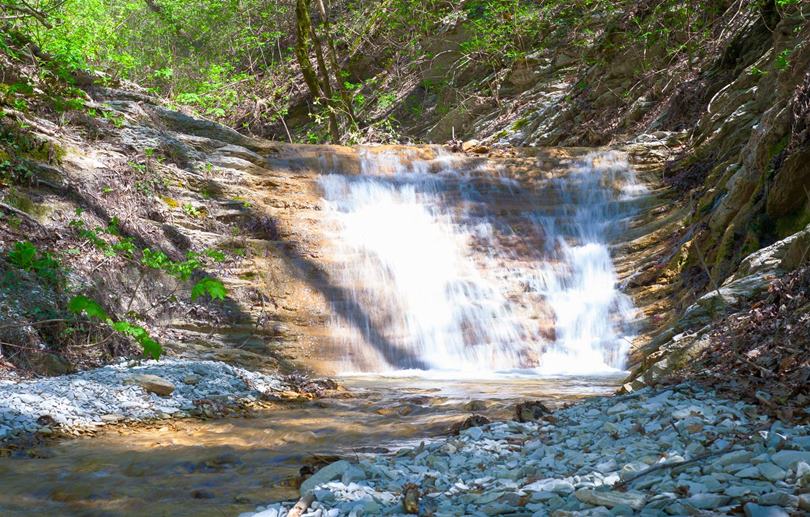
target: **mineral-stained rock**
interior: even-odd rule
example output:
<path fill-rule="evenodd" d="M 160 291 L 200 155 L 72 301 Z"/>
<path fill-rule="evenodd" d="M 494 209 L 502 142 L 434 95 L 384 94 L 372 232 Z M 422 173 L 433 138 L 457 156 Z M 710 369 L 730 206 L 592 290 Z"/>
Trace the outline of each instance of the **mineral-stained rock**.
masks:
<path fill-rule="evenodd" d="M 481 415 L 471 415 L 471 416 L 462 421 L 458 422 L 451 427 L 450 432 L 452 434 L 458 434 L 462 431 L 471 428 L 475 427 L 479 427 L 490 423 L 489 419 Z"/>
<path fill-rule="evenodd" d="M 175 389 L 175 387 L 173 383 L 161 377 L 150 374 L 139 374 L 131 376 L 130 380 L 131 382 L 141 386 L 147 391 L 165 397 L 171 395 Z"/>
<path fill-rule="evenodd" d="M 528 422 L 536 420 L 551 413 L 551 411 L 542 403 L 538 401 L 525 401 L 527 402 L 522 402 L 516 405 L 516 420 L 519 422 Z"/>
<path fill-rule="evenodd" d="M 300 487 L 300 492 L 303 496 L 319 485 L 341 477 L 352 465 L 346 460 L 339 460 L 323 467 L 302 483 Z"/>
<path fill-rule="evenodd" d="M 419 501 L 420 497 L 419 488 L 417 485 L 411 483 L 405 485 L 403 488 L 403 492 L 402 505 L 404 513 L 409 514 L 419 514 Z"/>

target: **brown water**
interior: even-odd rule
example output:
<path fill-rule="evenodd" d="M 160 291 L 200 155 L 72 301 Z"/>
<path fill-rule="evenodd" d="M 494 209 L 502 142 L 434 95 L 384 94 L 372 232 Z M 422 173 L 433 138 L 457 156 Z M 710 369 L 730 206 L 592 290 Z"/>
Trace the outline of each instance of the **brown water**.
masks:
<path fill-rule="evenodd" d="M 317 455 L 349 457 L 394 449 L 445 434 L 449 426 L 474 412 L 493 418 L 510 418 L 517 400 L 542 400 L 553 406 L 582 397 L 613 392 L 620 378 L 523 378 L 451 381 L 441 379 L 356 377 L 342 380 L 351 393 L 351 398 L 327 398 L 255 413 L 252 417 L 203 421 L 189 420 L 172 422 L 160 427 L 107 431 L 91 438 L 66 441 L 38 448 L 33 459 L 29 450 L 0 460 L 0 515 L 83 515 L 92 516 L 120 515 L 181 516 L 234 515 L 271 501 L 294 499 L 299 495 L 295 485 L 301 467 Z"/>

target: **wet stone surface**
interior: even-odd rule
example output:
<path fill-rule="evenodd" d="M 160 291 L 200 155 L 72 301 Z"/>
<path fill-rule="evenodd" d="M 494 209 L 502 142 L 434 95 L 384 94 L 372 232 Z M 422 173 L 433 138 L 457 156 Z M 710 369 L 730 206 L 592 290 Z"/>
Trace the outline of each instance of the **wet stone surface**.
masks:
<path fill-rule="evenodd" d="M 327 466 L 302 487 L 302 496 L 315 496 L 303 515 L 310 517 L 349 515 L 395 515 L 405 513 L 403 491 L 411 498 L 405 506 L 413 506 L 412 485 L 419 486 L 419 515 L 507 515 L 546 516 L 635 515 L 652 516 L 713 514 L 779 515 L 800 514 L 810 510 L 810 497 L 805 493 L 810 486 L 810 428 L 804 426 L 788 427 L 757 414 L 753 406 L 716 397 L 714 393 L 683 385 L 664 391 L 642 390 L 627 396 L 589 399 L 534 422 L 502 421 L 462 430 L 459 435 L 419 445 L 390 455 L 365 456 Z M 284 517 L 296 502 L 263 505 L 241 516 Z"/>
<path fill-rule="evenodd" d="M 422 441 L 445 440 L 451 428 L 474 414 L 496 421 L 512 418 L 519 402 L 540 400 L 551 409 L 588 396 L 609 394 L 616 390 L 621 378 L 518 377 L 463 380 L 406 377 L 343 377 L 340 390 L 331 382 L 293 383 L 307 392 L 322 385 L 321 398 L 269 399 L 249 405 L 250 410 L 232 412 L 225 418 L 159 419 L 146 424 L 135 420 L 101 428 L 89 438 L 34 441 L 34 445 L 0 450 L 0 516 L 30 516 L 32 509 L 44 515 L 107 516 L 111 515 L 234 516 L 271 501 L 286 501 L 298 497 L 301 478 L 343 458 L 347 461 L 334 467 L 349 482 L 361 482 L 366 475 L 355 463 L 362 455 L 395 453 L 404 447 L 417 447 Z M 188 373 L 176 365 L 176 375 L 153 370 L 147 374 L 160 375 L 176 387 L 169 398 L 145 393 L 138 385 L 125 385 L 156 404 L 164 404 L 197 385 L 203 394 L 212 392 L 209 375 Z M 234 380 L 225 372 L 216 381 L 228 384 Z M 409 492 L 412 498 L 422 493 L 418 485 Z M 484 432 L 481 427 L 473 427 L 468 432 Z M 309 484 L 320 483 L 316 477 Z"/>

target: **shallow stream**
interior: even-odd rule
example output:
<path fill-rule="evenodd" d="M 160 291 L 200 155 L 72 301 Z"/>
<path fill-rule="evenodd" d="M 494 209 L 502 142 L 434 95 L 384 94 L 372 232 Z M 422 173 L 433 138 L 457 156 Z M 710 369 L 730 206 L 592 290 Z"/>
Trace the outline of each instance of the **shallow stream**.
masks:
<path fill-rule="evenodd" d="M 347 398 L 326 398 L 273 410 L 260 411 L 252 417 L 177 421 L 158 426 L 103 431 L 95 437 L 60 442 L 0 459 L 0 515 L 123 515 L 236 515 L 268 502 L 298 498 L 296 484 L 300 468 L 318 456 L 352 456 L 390 451 L 445 434 L 452 425 L 474 413 L 494 418 L 511 418 L 516 403 L 523 400 L 542 400 L 552 407 L 590 395 L 611 393 L 621 378 L 617 376 L 583 377 L 493 377 L 483 380 L 447 380 L 440 377 L 384 377 L 368 376 L 343 378 L 340 382 L 349 389 Z"/>

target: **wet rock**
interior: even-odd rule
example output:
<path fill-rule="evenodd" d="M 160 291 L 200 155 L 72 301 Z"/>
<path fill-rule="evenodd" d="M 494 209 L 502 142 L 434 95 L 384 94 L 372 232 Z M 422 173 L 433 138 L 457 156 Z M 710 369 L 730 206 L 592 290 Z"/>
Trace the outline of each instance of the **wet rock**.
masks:
<path fill-rule="evenodd" d="M 418 514 L 419 512 L 420 491 L 418 485 L 412 484 L 408 484 L 403 487 L 402 506 L 404 513 L 409 514 Z"/>
<path fill-rule="evenodd" d="M 515 410 L 517 422 L 528 422 L 536 420 L 544 416 L 551 414 L 551 411 L 542 403 L 538 401 L 528 401 L 517 404 Z"/>
<path fill-rule="evenodd" d="M 43 415 L 36 419 L 37 424 L 41 426 L 53 426 L 58 425 L 58 422 L 50 415 Z"/>
<path fill-rule="evenodd" d="M 147 391 L 165 397 L 170 396 L 175 389 L 174 384 L 167 380 L 156 375 L 146 374 L 139 374 L 137 375 L 133 375 L 130 379 L 131 382 L 142 387 Z"/>
<path fill-rule="evenodd" d="M 200 465 L 203 470 L 213 470 L 218 471 L 230 468 L 241 463 L 239 456 L 233 453 L 224 453 L 214 457 L 203 461 Z"/>
<path fill-rule="evenodd" d="M 305 495 L 319 485 L 320 485 L 341 477 L 352 465 L 346 460 L 339 460 L 320 469 L 302 483 L 300 489 L 301 495 Z"/>
<path fill-rule="evenodd" d="M 487 409 L 487 403 L 482 400 L 471 400 L 464 405 L 464 410 L 472 412 L 478 411 L 482 411 Z"/>
<path fill-rule="evenodd" d="M 489 152 L 489 147 L 485 146 L 478 140 L 473 139 L 473 140 L 466 141 L 461 145 L 462 151 L 467 153 L 478 154 L 485 154 Z"/>
<path fill-rule="evenodd" d="M 479 427 L 490 423 L 489 419 L 481 415 L 472 415 L 462 421 L 458 422 L 452 426 L 449 430 L 450 434 L 457 435 L 462 431 L 472 428 Z"/>

